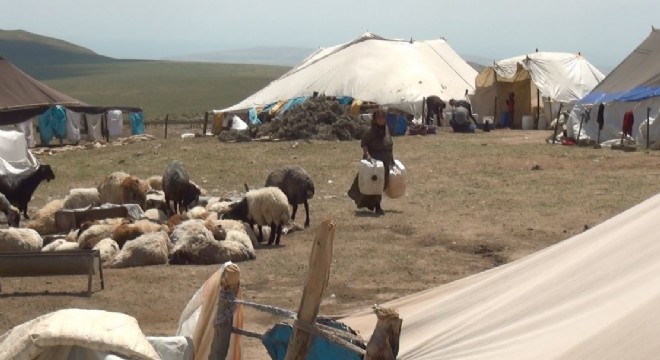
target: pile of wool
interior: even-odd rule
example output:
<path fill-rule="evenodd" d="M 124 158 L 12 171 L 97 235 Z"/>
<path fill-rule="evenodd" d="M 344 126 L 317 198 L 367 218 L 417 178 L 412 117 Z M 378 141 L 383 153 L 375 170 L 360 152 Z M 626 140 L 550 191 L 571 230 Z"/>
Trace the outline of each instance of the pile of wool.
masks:
<path fill-rule="evenodd" d="M 271 138 L 288 140 L 309 139 L 319 140 L 342 141 L 361 139 L 369 129 L 370 125 L 369 121 L 359 117 L 355 118 L 350 115 L 348 107 L 342 105 L 337 101 L 322 96 L 311 98 L 299 105 L 294 106 L 280 116 L 259 127 L 257 133 L 258 138 L 267 136 Z"/>

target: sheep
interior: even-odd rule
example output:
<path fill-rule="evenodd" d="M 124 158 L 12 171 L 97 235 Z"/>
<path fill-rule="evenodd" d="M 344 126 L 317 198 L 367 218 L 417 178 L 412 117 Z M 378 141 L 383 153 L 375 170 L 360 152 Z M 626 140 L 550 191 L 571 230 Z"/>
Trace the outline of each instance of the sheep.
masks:
<path fill-rule="evenodd" d="M 297 210 L 299 204 L 304 204 L 306 215 L 306 219 L 304 225 L 307 229 L 310 224 L 308 200 L 313 198 L 315 191 L 314 183 L 308 173 L 300 166 L 287 166 L 273 171 L 268 175 L 265 186 L 268 187 L 272 186 L 277 187 L 283 191 L 287 198 L 288 202 L 293 207 L 291 218 L 294 222 Z"/>
<path fill-rule="evenodd" d="M 238 262 L 256 259 L 256 254 L 252 243 L 248 235 L 241 231 L 236 231 L 232 230 L 227 232 L 226 239 L 220 242 L 220 248 L 221 250 L 219 255 L 220 261 L 218 262 L 225 262 L 227 261 Z"/>
<path fill-rule="evenodd" d="M 158 209 L 162 211 L 166 214 L 170 213 L 171 211 L 165 200 L 165 196 L 163 191 L 150 191 L 146 196 L 146 203 L 145 208 L 146 210 L 153 209 Z"/>
<path fill-rule="evenodd" d="M 136 177 L 123 172 L 114 172 L 104 178 L 97 188 L 100 193 L 100 203 L 123 204 L 137 204 L 144 210 L 146 206 L 146 198 L 149 187 L 147 184 Z"/>
<path fill-rule="evenodd" d="M 113 230 L 117 227 L 116 225 L 102 224 L 94 224 L 85 229 L 81 231 L 78 237 L 78 244 L 81 249 L 93 249 L 94 246 L 102 240 L 106 238 L 111 237 Z"/>
<path fill-rule="evenodd" d="M 146 179 L 146 183 L 150 186 L 150 188 L 156 191 L 161 191 L 163 190 L 162 183 L 162 176 L 155 175 Z"/>
<path fill-rule="evenodd" d="M 65 198 L 63 208 L 66 209 L 77 209 L 91 207 L 95 207 L 101 205 L 100 196 L 99 192 L 97 188 L 77 188 L 75 189 L 71 189 L 68 194 Z"/>
<path fill-rule="evenodd" d="M 197 186 L 190 182 L 189 177 L 181 162 L 177 161 L 171 161 L 168 165 L 166 170 L 162 178 L 163 188 L 165 195 L 165 202 L 169 208 L 170 201 L 174 201 L 173 212 L 174 214 L 181 213 L 181 206 L 187 211 L 190 204 L 199 201 L 199 197 L 201 193 L 200 189 Z"/>
<path fill-rule="evenodd" d="M 168 230 L 167 226 L 162 225 L 151 221 L 147 219 L 143 219 L 132 223 L 123 223 L 113 229 L 111 235 L 112 240 L 116 241 L 120 248 L 123 248 L 127 242 L 135 239 L 147 233 L 166 231 Z"/>
<path fill-rule="evenodd" d="M 119 245 L 113 240 L 109 238 L 105 238 L 97 243 L 93 248 L 95 250 L 99 250 L 102 265 L 106 266 L 111 263 L 113 259 L 120 249 Z"/>
<path fill-rule="evenodd" d="M 254 248 L 258 247 L 258 241 L 255 233 L 251 227 L 246 223 L 240 221 L 234 220 L 225 219 L 221 220 L 217 220 L 217 215 L 212 214 L 205 221 L 205 223 L 210 230 L 214 227 L 218 228 L 226 232 L 233 230 L 245 233 L 249 237 Z M 264 236 L 270 236 L 269 227 L 265 227 L 265 231 Z"/>
<path fill-rule="evenodd" d="M 2 194 L 0 194 L 0 211 L 5 214 L 9 227 L 19 227 L 20 223 L 20 217 L 21 219 L 20 211 L 10 203 L 8 199 Z"/>
<path fill-rule="evenodd" d="M 108 265 L 111 268 L 122 268 L 140 266 L 147 266 L 152 265 L 167 264 L 171 245 L 167 233 L 162 231 L 142 235 L 134 240 L 127 242 L 125 245 Z"/>
<path fill-rule="evenodd" d="M 56 248 L 54 251 L 58 252 L 65 251 L 69 251 L 78 250 L 80 249 L 77 243 L 67 242 L 65 242 Z"/>
<path fill-rule="evenodd" d="M 45 246 L 40 250 L 43 252 L 58 252 L 65 251 L 78 250 L 79 248 L 78 244 L 73 242 L 69 242 L 64 239 L 58 239 Z"/>
<path fill-rule="evenodd" d="M 43 240 L 39 234 L 35 230 L 22 228 L 8 228 L 6 229 L 0 229 L 0 253 L 5 252 L 23 252 L 27 251 L 34 252 L 40 252 L 43 246 Z"/>
<path fill-rule="evenodd" d="M 283 226 L 288 224 L 290 220 L 289 207 L 288 201 L 285 194 L 278 187 L 266 187 L 264 188 L 248 191 L 243 199 L 230 205 L 230 211 L 223 215 L 223 219 L 228 219 L 239 220 L 247 222 L 252 229 L 254 224 L 261 226 L 269 224 L 271 228 L 268 245 L 274 244 L 279 245 Z M 258 241 L 263 242 L 263 232 L 260 227 Z"/>
<path fill-rule="evenodd" d="M 254 259 L 255 257 L 254 249 L 248 236 L 241 231 L 230 230 L 223 241 L 217 241 L 201 220 L 189 220 L 176 227 L 171 237 L 173 244 L 170 260 L 170 264 L 202 264 L 200 265 L 223 263 L 227 261 L 240 261 Z"/>
<path fill-rule="evenodd" d="M 51 201 L 39 210 L 37 212 L 33 218 L 26 225 L 27 228 L 36 230 L 39 234 L 44 235 L 54 234 L 58 232 L 55 219 L 55 213 L 59 210 L 63 208 L 64 200 L 62 199 L 57 199 Z"/>
<path fill-rule="evenodd" d="M 144 216 L 145 218 L 157 223 L 166 224 L 168 220 L 167 215 L 161 210 L 154 208 L 150 208 L 152 209 L 149 209 L 144 212 Z"/>
<path fill-rule="evenodd" d="M 225 201 L 221 201 L 220 198 L 212 198 L 207 202 L 206 207 L 207 211 L 216 213 L 220 215 L 227 213 L 229 211 L 229 207 L 231 204 L 231 202 Z"/>
<path fill-rule="evenodd" d="M 10 174 L 0 176 L 0 193 L 4 194 L 12 205 L 16 206 L 23 214 L 25 219 L 30 219 L 27 212 L 28 204 L 31 199 L 34 192 L 41 182 L 46 179 L 47 183 L 56 178 L 50 166 L 45 164 L 41 164 L 34 170 L 27 171 L 18 175 Z"/>
<path fill-rule="evenodd" d="M 209 215 L 209 213 L 205 208 L 200 206 L 196 206 L 186 213 L 187 218 L 190 219 L 197 219 L 202 220 L 206 219 Z"/>

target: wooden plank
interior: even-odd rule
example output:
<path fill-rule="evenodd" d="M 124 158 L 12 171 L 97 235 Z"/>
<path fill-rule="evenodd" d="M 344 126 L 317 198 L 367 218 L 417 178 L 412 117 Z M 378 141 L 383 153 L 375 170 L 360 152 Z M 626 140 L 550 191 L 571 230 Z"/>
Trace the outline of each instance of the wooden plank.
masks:
<path fill-rule="evenodd" d="M 396 360 L 399 349 L 399 343 L 402 321 L 396 311 L 388 308 L 381 308 L 377 306 L 374 309 L 378 319 L 375 329 L 367 345 L 367 350 L 364 360 Z"/>
<path fill-rule="evenodd" d="M 228 293 L 234 297 L 238 296 L 240 285 L 240 268 L 234 263 L 227 265 L 222 274 L 220 282 L 221 293 L 218 299 L 216 317 L 223 317 L 235 305 L 226 300 L 222 293 Z M 232 331 L 233 313 L 232 316 L 220 323 L 216 321 L 215 326 L 215 331 L 209 355 L 209 360 L 222 360 L 226 359 L 230 346 Z"/>
<path fill-rule="evenodd" d="M 94 254 L 98 250 L 90 250 L 86 251 L 46 252 L 38 252 L 8 253 L 0 254 L 0 277 L 19 277 L 42 276 L 75 275 L 87 275 L 89 271 L 90 265 L 89 260 L 93 258 Z"/>
<path fill-rule="evenodd" d="M 314 324 L 319 311 L 320 305 L 324 291 L 327 287 L 332 257 L 332 252 L 335 230 L 335 226 L 331 220 L 326 220 L 320 226 L 313 244 L 310 259 L 309 270 L 300 305 L 298 312 L 298 320 L 310 324 Z M 311 343 L 312 335 L 294 324 L 293 333 L 289 343 L 285 360 L 302 360 L 306 359 L 306 354 Z"/>

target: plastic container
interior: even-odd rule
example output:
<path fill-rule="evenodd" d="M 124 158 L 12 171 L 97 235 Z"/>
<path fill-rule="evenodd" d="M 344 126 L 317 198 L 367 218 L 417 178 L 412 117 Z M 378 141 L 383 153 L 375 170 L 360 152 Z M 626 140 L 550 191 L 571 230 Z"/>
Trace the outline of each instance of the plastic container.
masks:
<path fill-rule="evenodd" d="M 522 118 L 522 129 L 525 130 L 533 130 L 534 128 L 534 120 L 532 116 L 530 115 L 524 115 Z"/>
<path fill-rule="evenodd" d="M 384 188 L 384 183 L 385 171 L 383 162 L 375 160 L 367 161 L 369 160 L 361 160 L 358 169 L 358 184 L 361 195 L 382 195 Z"/>
<path fill-rule="evenodd" d="M 395 160 L 393 168 L 389 170 L 389 179 L 387 187 L 385 190 L 385 194 L 386 194 L 388 198 L 395 199 L 399 198 L 405 195 L 406 189 L 406 179 L 407 175 L 405 167 L 399 160 Z"/>

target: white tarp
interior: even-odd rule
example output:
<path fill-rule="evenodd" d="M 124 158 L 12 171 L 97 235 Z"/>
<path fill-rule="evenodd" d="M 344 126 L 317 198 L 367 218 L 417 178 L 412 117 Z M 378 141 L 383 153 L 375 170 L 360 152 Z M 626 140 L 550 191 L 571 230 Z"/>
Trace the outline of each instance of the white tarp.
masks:
<path fill-rule="evenodd" d="M 18 124 L 17 123 L 19 131 L 23 133 L 26 139 L 28 147 L 30 148 L 34 148 L 36 146 L 36 142 L 34 138 L 34 124 L 35 118 L 32 118 Z"/>
<path fill-rule="evenodd" d="M 25 171 L 38 168 L 38 163 L 35 157 L 28 149 L 25 135 L 21 132 L 15 131 L 8 131 L 0 130 L 0 175 L 13 174 L 19 174 Z"/>
<path fill-rule="evenodd" d="M 656 223 L 660 209 L 660 194 L 578 235 L 514 262 L 426 291 L 381 305 L 398 309 L 403 320 L 398 359 L 432 360 L 455 359 L 618 359 L 656 359 L 660 353 L 660 343 L 657 339 L 660 327 L 660 242 L 657 238 Z M 375 326 L 376 320 L 370 309 L 352 314 L 340 320 L 369 337 Z"/>
<path fill-rule="evenodd" d="M 466 90 L 472 94 L 477 72 L 455 52 L 445 40 L 415 41 L 386 39 L 370 33 L 366 33 L 353 41 L 317 51 L 283 76 L 238 104 L 222 111 L 239 111 L 301 96 L 312 96 L 314 91 L 330 96 L 348 96 L 365 101 L 372 101 L 379 104 L 404 111 L 417 117 L 421 116 L 423 98 L 432 95 L 437 95 L 446 100 L 450 98 L 464 99 Z"/>

